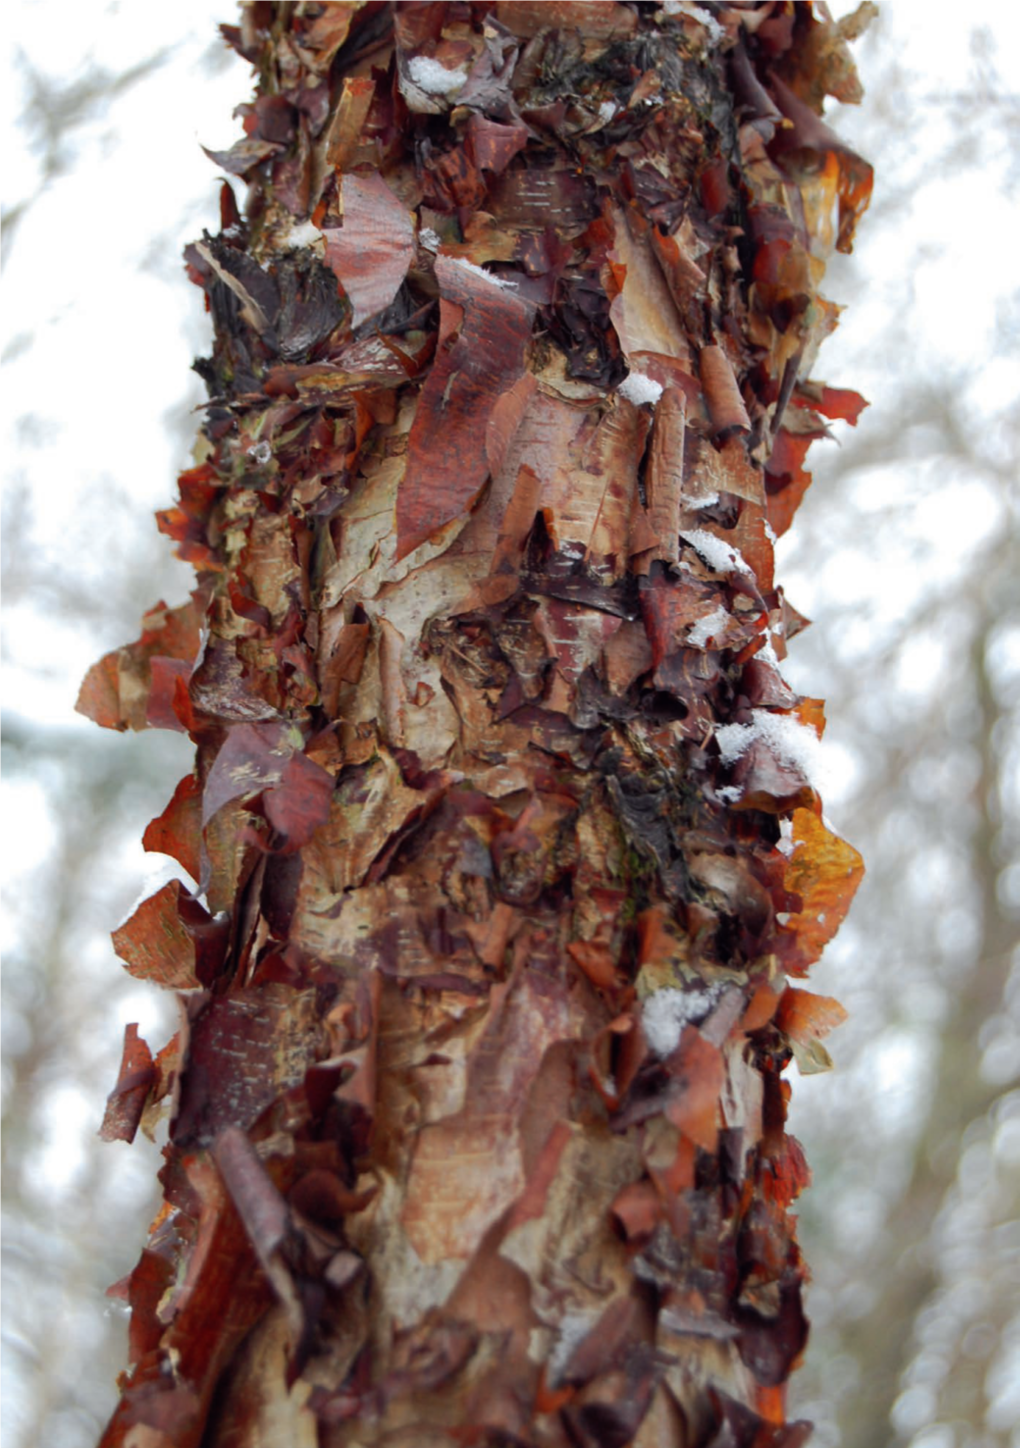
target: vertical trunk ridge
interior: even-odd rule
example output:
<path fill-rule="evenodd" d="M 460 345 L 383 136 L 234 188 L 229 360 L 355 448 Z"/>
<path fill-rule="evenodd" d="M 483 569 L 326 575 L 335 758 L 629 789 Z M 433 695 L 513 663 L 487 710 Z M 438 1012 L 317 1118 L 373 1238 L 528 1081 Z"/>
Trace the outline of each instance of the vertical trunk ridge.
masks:
<path fill-rule="evenodd" d="M 140 640 L 93 667 L 79 706 L 105 726 L 186 729 L 197 745 L 196 764 L 144 838 L 194 877 L 158 890 L 113 937 L 128 971 L 181 993 L 181 1030 L 155 1058 L 132 1027 L 103 1134 L 127 1139 L 169 1114 L 161 1209 L 137 1267 L 119 1288 L 131 1304 L 130 1365 L 102 1448 L 489 1445 L 796 1448 L 809 1428 L 784 1422 L 784 1384 L 806 1341 L 802 1265 L 789 1206 L 809 1176 L 798 1143 L 784 1132 L 788 1060 L 817 1070 L 840 1007 L 794 986 L 840 923 L 862 870 L 855 852 L 826 829 L 811 772 L 823 710 L 790 690 L 778 666 L 802 620 L 773 581 L 773 547 L 809 483 L 804 454 L 834 416 L 856 422 L 861 398 L 807 379 L 817 347 L 837 318 L 817 289 L 830 246 L 848 249 L 872 173 L 820 120 L 824 94 L 856 98 L 847 34 L 809 4 L 369 3 L 248 4 L 226 37 L 259 73 L 242 140 L 214 160 L 250 185 L 243 217 L 225 184 L 221 231 L 186 252 L 216 329 L 198 457 L 159 523 L 198 574 L 190 602 L 148 614 Z"/>

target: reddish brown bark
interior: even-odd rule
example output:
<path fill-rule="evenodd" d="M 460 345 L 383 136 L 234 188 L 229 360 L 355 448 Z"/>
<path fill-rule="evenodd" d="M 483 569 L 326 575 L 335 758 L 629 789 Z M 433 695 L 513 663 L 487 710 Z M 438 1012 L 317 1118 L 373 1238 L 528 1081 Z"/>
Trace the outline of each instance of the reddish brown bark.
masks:
<path fill-rule="evenodd" d="M 229 39 L 260 71 L 242 142 L 216 160 L 251 184 L 244 220 L 225 187 L 222 232 L 187 253 L 217 328 L 201 456 L 159 524 L 198 572 L 191 604 L 150 614 L 141 640 L 94 667 L 80 706 L 104 726 L 185 728 L 197 744 L 196 766 L 145 838 L 189 870 L 200 891 L 166 885 L 114 935 L 129 971 L 182 993 L 182 1029 L 154 1061 L 131 1028 L 105 1130 L 126 1137 L 170 1110 L 162 1211 L 123 1292 L 132 1305 L 131 1358 L 104 1448 L 275 1444 L 798 1445 L 807 1427 L 785 1424 L 784 1384 L 805 1343 L 801 1260 L 788 1210 L 808 1171 L 784 1124 L 789 1058 L 817 1068 L 839 1007 L 784 982 L 807 971 L 837 927 L 861 872 L 857 855 L 826 829 L 807 769 L 822 707 L 792 694 L 777 666 L 800 619 L 774 584 L 772 546 L 806 488 L 805 444 L 863 404 L 805 375 L 836 314 L 817 292 L 827 245 L 849 246 L 871 173 L 820 121 L 821 98 L 851 74 L 840 31 L 807 4 L 684 6 L 522 3 L 249 5 Z"/>

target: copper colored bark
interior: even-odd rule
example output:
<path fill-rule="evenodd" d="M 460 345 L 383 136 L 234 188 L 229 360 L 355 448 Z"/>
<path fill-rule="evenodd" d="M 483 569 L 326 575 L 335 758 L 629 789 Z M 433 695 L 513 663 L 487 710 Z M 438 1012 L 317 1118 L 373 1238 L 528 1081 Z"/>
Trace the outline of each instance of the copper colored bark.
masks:
<path fill-rule="evenodd" d="M 824 716 L 781 678 L 786 639 L 803 623 L 774 583 L 772 546 L 810 481 L 803 459 L 828 415 L 856 421 L 862 400 L 801 375 L 836 316 L 817 290 L 827 245 L 849 246 L 871 173 L 820 121 L 820 74 L 853 75 L 835 28 L 809 5 L 737 3 L 666 11 L 604 2 L 250 4 L 227 36 L 261 77 L 240 144 L 216 159 L 250 185 L 244 220 L 225 189 L 222 232 L 186 253 L 216 327 L 201 453 L 160 525 L 198 572 L 191 603 L 149 615 L 141 639 L 93 668 L 79 706 L 104 726 L 186 729 L 197 745 L 196 765 L 144 837 L 194 874 L 197 892 L 165 885 L 114 936 L 129 971 L 181 993 L 182 1030 L 154 1062 L 132 1028 L 103 1132 L 123 1137 L 169 1113 L 162 1208 L 138 1267 L 118 1288 L 132 1304 L 131 1361 L 103 1448 L 502 1444 L 796 1448 L 808 1429 L 784 1423 L 784 1385 L 807 1339 L 792 1204 L 809 1173 L 784 1124 L 789 1060 L 819 1070 L 838 1005 L 785 984 L 814 962 L 850 904 L 861 862 L 824 824 L 808 762 Z"/>

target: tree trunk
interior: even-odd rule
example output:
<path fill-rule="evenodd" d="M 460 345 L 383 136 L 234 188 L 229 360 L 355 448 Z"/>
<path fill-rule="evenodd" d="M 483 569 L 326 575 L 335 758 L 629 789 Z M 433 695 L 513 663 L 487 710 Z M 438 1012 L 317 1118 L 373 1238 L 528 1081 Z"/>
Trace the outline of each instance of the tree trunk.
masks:
<path fill-rule="evenodd" d="M 150 613 L 140 640 L 94 666 L 79 706 L 105 726 L 185 728 L 197 744 L 196 767 L 144 835 L 200 884 L 164 886 L 113 937 L 129 972 L 181 993 L 181 1030 L 154 1059 L 131 1027 L 103 1133 L 125 1138 L 169 1115 L 162 1210 L 122 1293 L 131 1303 L 130 1366 L 103 1448 L 389 1445 L 797 1445 L 808 1428 L 784 1423 L 784 1385 L 807 1336 L 791 1202 L 808 1177 L 798 1144 L 784 1133 L 787 1061 L 818 1069 L 838 1006 L 792 987 L 837 928 L 861 872 L 857 855 L 825 828 L 809 771 L 823 719 L 819 702 L 795 697 L 777 667 L 800 620 L 773 582 L 773 547 L 809 482 L 803 456 L 830 416 L 856 420 L 861 399 L 805 379 L 836 312 L 816 292 L 829 245 L 848 249 L 871 173 L 818 119 L 825 93 L 857 98 L 846 34 L 808 4 L 654 5 L 594 0 L 501 4 L 249 4 L 227 38 L 259 71 L 242 141 L 214 160 L 251 185 L 244 218 L 224 186 L 222 230 L 186 253 L 215 323 L 208 418 L 179 500 L 159 521 L 198 573 L 190 603 Z"/>

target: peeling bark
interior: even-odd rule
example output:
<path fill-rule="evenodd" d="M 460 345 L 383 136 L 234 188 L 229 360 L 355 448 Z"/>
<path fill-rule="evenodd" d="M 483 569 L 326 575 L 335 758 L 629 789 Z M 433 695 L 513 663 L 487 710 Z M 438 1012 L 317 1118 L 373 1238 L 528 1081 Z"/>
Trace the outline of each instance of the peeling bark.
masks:
<path fill-rule="evenodd" d="M 260 76 L 241 142 L 215 160 L 251 187 L 243 218 L 225 184 L 222 231 L 186 253 L 216 327 L 200 456 L 160 524 L 197 571 L 191 603 L 149 614 L 141 640 L 94 666 L 79 706 L 105 727 L 186 729 L 197 763 L 144 838 L 192 874 L 198 893 L 166 885 L 114 935 L 128 970 L 180 993 L 181 1031 L 154 1060 L 132 1026 L 103 1131 L 126 1138 L 169 1114 L 163 1208 L 123 1293 L 132 1306 L 131 1363 L 102 1446 L 498 1444 L 795 1448 L 809 1428 L 784 1422 L 784 1385 L 806 1342 L 802 1264 L 789 1207 L 809 1176 L 798 1143 L 784 1132 L 788 1060 L 818 1070 L 839 1006 L 786 983 L 815 962 L 849 905 L 862 865 L 825 826 L 809 767 L 824 715 L 781 679 L 786 641 L 803 623 L 773 581 L 773 547 L 809 483 L 804 454 L 832 416 L 856 420 L 862 400 L 806 379 L 818 345 L 837 319 L 817 290 L 829 246 L 849 248 L 871 173 L 819 120 L 825 75 L 853 76 L 840 31 L 810 5 L 520 4 L 250 4 L 227 36 Z"/>

